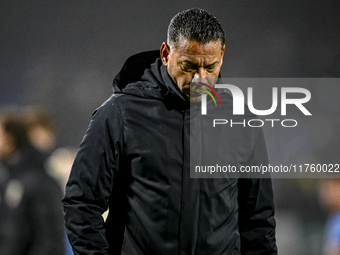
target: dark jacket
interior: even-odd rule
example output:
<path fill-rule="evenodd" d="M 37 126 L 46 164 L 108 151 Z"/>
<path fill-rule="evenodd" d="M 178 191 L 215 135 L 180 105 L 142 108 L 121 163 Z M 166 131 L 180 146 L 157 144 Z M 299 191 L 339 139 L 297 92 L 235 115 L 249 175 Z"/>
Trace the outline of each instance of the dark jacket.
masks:
<path fill-rule="evenodd" d="M 62 207 L 59 205 L 62 198 L 62 193 L 57 183 L 44 172 L 44 157 L 40 152 L 29 146 L 19 152 L 11 163 L 5 162 L 3 167 L 0 170 L 0 255 L 60 255 L 64 254 L 64 236 L 65 232 L 63 224 L 63 218 Z"/>
<path fill-rule="evenodd" d="M 152 63 L 159 53 L 151 52 L 135 55 L 129 59 L 114 80 L 114 93 L 94 114 L 76 157 L 66 189 L 66 195 L 63 201 L 66 224 L 70 241 L 76 254 L 125 254 L 129 255 L 146 254 L 207 254 L 211 255 L 232 254 L 276 254 L 272 188 L 270 179 L 215 178 L 190 178 L 190 144 L 190 132 L 201 130 L 201 117 L 199 105 L 190 106 L 169 76 L 166 68 L 158 58 L 150 69 L 144 70 Z M 265 145 L 261 129 L 252 130 L 236 129 L 223 135 L 222 141 L 226 141 L 223 156 L 214 158 L 224 158 L 229 163 L 237 166 L 268 163 Z M 231 96 L 222 92 L 225 105 L 231 105 Z M 109 215 L 107 221 L 103 223 L 102 214 L 109 206 Z M 195 145 L 194 152 L 200 155 L 204 154 Z M 220 138 L 214 136 L 215 141 L 219 143 Z M 190 127 L 192 121 L 199 123 Z M 211 140 L 212 137 L 201 138 Z"/>

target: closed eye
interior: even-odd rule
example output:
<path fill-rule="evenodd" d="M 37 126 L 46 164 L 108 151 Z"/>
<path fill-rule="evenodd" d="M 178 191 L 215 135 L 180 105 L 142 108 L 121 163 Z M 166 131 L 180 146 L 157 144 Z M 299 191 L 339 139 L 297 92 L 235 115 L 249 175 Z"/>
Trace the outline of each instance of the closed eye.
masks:
<path fill-rule="evenodd" d="M 181 65 L 181 69 L 186 72 L 190 72 L 196 70 L 197 68 L 196 66 L 192 64 L 182 63 Z"/>
<path fill-rule="evenodd" d="M 206 70 L 210 72 L 214 71 L 216 67 L 216 64 L 212 65 L 210 65 L 205 67 Z"/>

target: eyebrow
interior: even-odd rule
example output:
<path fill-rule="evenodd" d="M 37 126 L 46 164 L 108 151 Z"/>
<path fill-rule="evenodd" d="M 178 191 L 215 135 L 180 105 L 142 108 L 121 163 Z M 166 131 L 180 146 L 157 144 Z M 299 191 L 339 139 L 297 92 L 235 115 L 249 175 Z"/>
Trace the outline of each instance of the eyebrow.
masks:
<path fill-rule="evenodd" d="M 219 62 L 214 62 L 214 63 L 204 66 L 207 67 L 212 67 L 217 65 L 218 63 Z"/>
<path fill-rule="evenodd" d="M 199 66 L 199 65 L 195 63 L 188 60 L 185 60 L 180 63 L 186 64 L 191 66 L 195 66 L 195 67 Z M 208 65 L 203 66 L 205 67 L 212 67 L 218 64 L 218 61 L 215 62 Z"/>

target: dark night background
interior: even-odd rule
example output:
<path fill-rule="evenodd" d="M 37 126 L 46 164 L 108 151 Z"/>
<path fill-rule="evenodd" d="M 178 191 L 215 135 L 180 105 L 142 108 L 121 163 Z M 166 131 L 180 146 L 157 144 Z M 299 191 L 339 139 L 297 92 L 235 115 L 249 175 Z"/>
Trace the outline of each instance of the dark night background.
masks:
<path fill-rule="evenodd" d="M 10 105 L 37 105 L 42 106 L 50 111 L 54 119 L 59 146 L 78 146 L 85 132 L 94 109 L 109 97 L 112 91 L 111 84 L 114 76 L 120 69 L 126 58 L 135 53 L 148 50 L 159 49 L 162 42 L 166 40 L 166 32 L 169 21 L 177 12 L 193 7 L 200 7 L 213 13 L 220 21 L 227 35 L 227 48 L 222 69 L 222 76 L 247 78 L 260 77 L 269 78 L 292 77 L 340 77 L 340 2 L 335 0 L 313 1 L 302 0 L 270 1 L 263 0 L 255 1 L 238 0 L 226 1 L 99 1 L 78 0 L 40 1 L 2 1 L 0 7 L 0 107 Z M 335 144 L 339 142 L 339 137 L 333 134 L 333 138 L 325 145 L 328 149 L 336 148 L 324 155 L 327 160 L 339 156 L 339 151 Z M 335 104 L 331 114 L 339 119 L 339 104 Z M 315 254 L 308 252 L 288 252 L 281 249 L 281 254 Z M 304 240 L 295 240 L 296 243 L 311 242 L 317 236 Z M 281 213 L 291 205 L 281 208 L 279 200 L 278 213 Z M 336 95 L 340 89 L 336 89 L 330 93 Z M 285 247 L 296 247 L 289 244 Z M 302 232 L 308 232 L 304 227 Z M 332 123 L 338 126 L 339 122 Z"/>

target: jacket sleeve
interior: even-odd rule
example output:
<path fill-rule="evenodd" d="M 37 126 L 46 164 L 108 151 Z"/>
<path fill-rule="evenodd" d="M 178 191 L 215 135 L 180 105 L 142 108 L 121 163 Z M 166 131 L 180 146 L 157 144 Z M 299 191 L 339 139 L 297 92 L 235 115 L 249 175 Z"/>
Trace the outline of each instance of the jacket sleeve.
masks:
<path fill-rule="evenodd" d="M 64 214 L 65 222 L 67 233 L 75 255 L 100 255 L 109 254 L 109 246 L 105 234 L 104 223 L 102 215 L 108 208 L 108 200 L 112 190 L 112 183 L 115 175 L 119 168 L 119 160 L 122 148 L 123 131 L 120 111 L 114 96 L 104 103 L 101 107 L 94 112 L 91 122 L 81 144 L 72 168 L 71 173 L 66 188 L 66 194 L 63 200 Z"/>
<path fill-rule="evenodd" d="M 238 197 L 239 209 L 239 229 L 241 241 L 241 254 L 246 255 L 268 255 L 277 254 L 277 250 L 275 236 L 275 228 L 274 209 L 272 185 L 270 175 L 262 176 L 253 176 L 252 177 L 239 179 L 238 185 L 239 193 Z M 267 151 L 262 131 L 260 128 L 256 138 L 253 152 L 247 164 L 247 165 L 252 166 L 268 165 L 268 160 Z"/>

